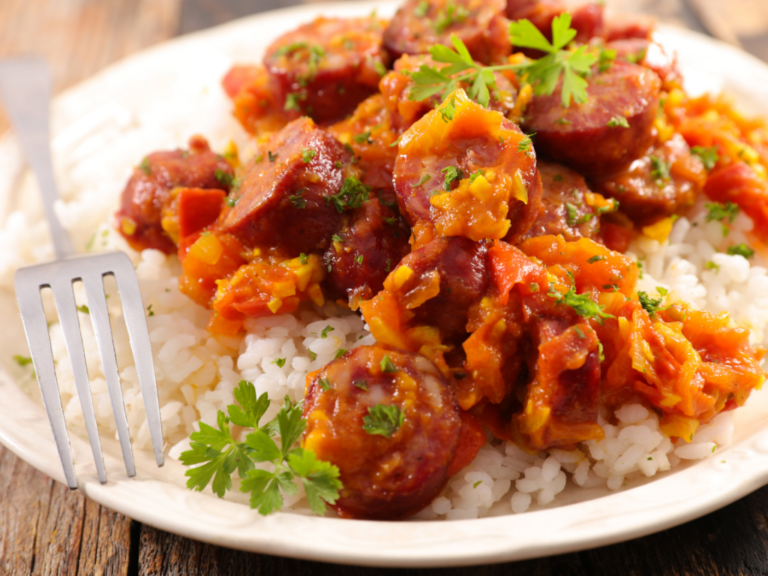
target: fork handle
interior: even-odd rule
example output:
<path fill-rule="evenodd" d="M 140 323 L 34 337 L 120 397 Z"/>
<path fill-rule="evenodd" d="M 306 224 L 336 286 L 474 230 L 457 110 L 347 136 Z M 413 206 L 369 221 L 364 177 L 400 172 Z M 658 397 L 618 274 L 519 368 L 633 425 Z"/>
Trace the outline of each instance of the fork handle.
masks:
<path fill-rule="evenodd" d="M 71 238 L 55 215 L 54 204 L 59 197 L 54 175 L 50 146 L 49 119 L 49 110 L 51 94 L 51 77 L 48 67 L 42 58 L 31 56 L 23 56 L 0 60 L 0 98 L 3 102 L 26 160 L 36 177 L 42 196 L 45 213 L 48 221 L 53 248 L 57 259 L 62 259 L 75 254 Z"/>

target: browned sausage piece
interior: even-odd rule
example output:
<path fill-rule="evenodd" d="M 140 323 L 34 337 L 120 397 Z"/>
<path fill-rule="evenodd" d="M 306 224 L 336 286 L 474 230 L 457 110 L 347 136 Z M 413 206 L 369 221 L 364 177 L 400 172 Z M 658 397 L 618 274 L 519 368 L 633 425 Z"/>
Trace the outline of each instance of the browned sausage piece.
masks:
<path fill-rule="evenodd" d="M 389 73 L 381 80 L 380 89 L 387 106 L 392 113 L 394 126 L 402 130 L 409 128 L 413 123 L 442 102 L 444 94 L 440 93 L 421 101 L 414 101 L 410 99 L 410 91 L 414 83 L 409 73 L 418 71 L 421 66 L 433 67 L 437 69 L 445 68 L 448 64 L 438 63 L 434 61 L 430 55 L 422 54 L 413 56 L 405 55 L 395 62 L 393 71 Z M 490 97 L 489 108 L 498 111 L 505 117 L 514 109 L 517 91 L 511 82 L 502 73 L 494 72 L 496 87 L 490 90 Z M 462 81 L 456 85 L 468 91 L 470 84 Z"/>
<path fill-rule="evenodd" d="M 452 46 L 450 39 L 453 34 L 463 41 L 474 60 L 487 64 L 498 61 L 508 56 L 511 50 L 507 29 L 508 23 L 504 15 L 507 0 L 407 0 L 397 12 L 384 34 L 384 44 L 393 60 L 405 54 L 427 54 L 430 47 L 436 44 Z"/>
<path fill-rule="evenodd" d="M 175 243 L 162 227 L 163 210 L 169 207 L 173 199 L 172 190 L 177 187 L 229 190 L 233 179 L 233 169 L 227 161 L 210 150 L 207 140 L 200 136 L 193 136 L 189 142 L 189 150 L 179 150 L 153 153 L 147 156 L 134 171 L 122 194 L 121 206 L 116 216 L 116 227 L 135 250 L 156 249 L 169 254 L 176 250 Z"/>
<path fill-rule="evenodd" d="M 604 32 L 604 19 L 603 15 L 604 9 L 602 3 L 586 3 L 570 7 L 561 2 L 553 0 L 507 0 L 507 17 L 511 20 L 529 19 L 546 38 L 552 41 L 552 22 L 555 17 L 565 12 L 569 12 L 572 17 L 571 27 L 577 31 L 575 41 L 579 43 L 585 43 L 593 38 L 602 36 Z"/>
<path fill-rule="evenodd" d="M 674 52 L 670 53 L 659 43 L 648 39 L 637 38 L 612 41 L 605 47 L 616 51 L 616 59 L 635 63 L 654 71 L 660 78 L 662 82 L 673 79 L 679 75 L 677 68 L 676 56 Z"/>
<path fill-rule="evenodd" d="M 459 89 L 446 98 L 440 108 L 429 113 L 415 123 L 401 138 L 394 174 L 394 183 L 402 213 L 412 225 L 421 220 L 431 221 L 441 236 L 463 236 L 478 241 L 483 239 L 520 238 L 538 216 L 541 191 L 541 184 L 536 171 L 536 156 L 530 140 L 514 123 L 495 111 L 489 110 L 468 99 L 463 90 Z"/>
<path fill-rule="evenodd" d="M 576 172 L 558 164 L 544 161 L 539 161 L 537 166 L 542 179 L 543 189 L 541 207 L 538 217 L 523 239 L 546 235 L 563 235 L 567 241 L 575 241 L 582 237 L 594 239 L 598 235 L 600 228 L 597 199 L 602 199 L 590 191 L 583 177 Z"/>
<path fill-rule="evenodd" d="M 408 267 L 410 272 L 397 275 L 401 281 L 395 282 L 392 289 L 393 295 L 403 306 L 414 313 L 413 324 L 437 327 L 444 342 L 458 338 L 464 340 L 469 308 L 484 296 L 488 288 L 490 276 L 488 260 L 488 249 L 485 242 L 476 242 L 460 237 L 436 239 L 403 258 L 397 268 Z"/>
<path fill-rule="evenodd" d="M 410 229 L 396 211 L 380 202 L 378 198 L 372 198 L 359 208 L 345 215 L 341 227 L 333 237 L 333 242 L 326 251 L 324 257 L 328 272 L 323 286 L 326 294 L 335 299 L 340 298 L 350 301 L 355 309 L 357 299 L 369 299 L 381 290 L 385 279 L 391 271 L 409 251 L 409 243 Z"/>
<path fill-rule="evenodd" d="M 647 68 L 626 62 L 615 62 L 606 71 L 598 72 L 596 67 L 588 81 L 586 102 L 580 104 L 572 101 L 567 109 L 562 106 L 561 98 L 562 78 L 552 95 L 535 96 L 526 110 L 525 130 L 536 132 L 535 146 L 538 152 L 570 167 L 585 175 L 601 175 L 613 173 L 624 168 L 633 160 L 641 155 L 652 143 L 652 125 L 657 113 L 661 83 L 658 76 Z"/>
<path fill-rule="evenodd" d="M 618 200 L 620 204 L 620 210 L 636 223 L 642 226 L 650 224 L 666 216 L 670 216 L 691 203 L 704 185 L 706 173 L 700 160 L 692 155 L 686 142 L 679 134 L 675 134 L 672 138 L 663 144 L 655 146 L 641 158 L 632 163 L 628 169 L 614 175 L 590 179 L 590 185 L 595 191 Z"/>
<path fill-rule="evenodd" d="M 324 248 L 330 243 L 330 237 L 340 224 L 343 210 L 337 208 L 330 197 L 340 193 L 351 156 L 342 145 L 308 118 L 301 118 L 290 123 L 263 145 L 243 176 L 241 185 L 222 213 L 219 223 L 220 230 L 235 235 L 246 247 L 277 248 L 290 258 Z"/>
<path fill-rule="evenodd" d="M 309 115 L 318 122 L 326 122 L 340 119 L 353 110 L 363 100 L 375 92 L 381 77 L 386 71 L 389 60 L 382 46 L 382 33 L 385 22 L 372 18 L 345 19 L 320 17 L 314 21 L 282 36 L 270 45 L 264 57 L 264 65 L 274 79 L 275 101 L 283 103 L 285 110 L 300 115 Z"/>
<path fill-rule="evenodd" d="M 445 484 L 447 470 L 458 444 L 461 423 L 458 406 L 452 391 L 435 366 L 426 357 L 378 344 L 355 349 L 309 376 L 303 416 L 308 420 L 302 446 L 313 451 L 319 459 L 330 462 L 339 468 L 343 488 L 334 506 L 341 517 L 365 519 L 398 519 L 413 515 L 428 505 L 439 493 Z"/>

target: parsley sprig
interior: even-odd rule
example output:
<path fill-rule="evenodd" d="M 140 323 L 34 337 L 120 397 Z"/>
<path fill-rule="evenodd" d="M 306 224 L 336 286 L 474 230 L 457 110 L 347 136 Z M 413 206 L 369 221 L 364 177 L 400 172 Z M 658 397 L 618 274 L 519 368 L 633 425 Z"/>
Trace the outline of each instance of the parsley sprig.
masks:
<path fill-rule="evenodd" d="M 191 449 L 181 454 L 182 464 L 195 467 L 186 471 L 188 489 L 201 491 L 212 481 L 212 491 L 221 498 L 232 486 L 231 475 L 236 471 L 241 479 L 240 492 L 250 493 L 250 505 L 265 516 L 281 508 L 284 502 L 283 495 L 290 496 L 298 491 L 297 479 L 302 481 L 311 510 L 321 516 L 325 511 L 325 503 L 334 504 L 342 487 L 337 466 L 317 459 L 313 451 L 294 446 L 306 427 L 306 420 L 302 418 L 302 403 L 292 404 L 288 398 L 274 419 L 260 427 L 260 421 L 270 406 L 266 392 L 257 398 L 254 385 L 243 379 L 234 391 L 235 398 L 239 405 L 228 405 L 227 414 L 219 410 L 216 429 L 200 421 L 200 431 L 191 435 Z M 252 429 L 243 442 L 235 440 L 230 431 L 229 423 Z M 256 469 L 255 463 L 271 463 L 273 470 Z M 280 445 L 273 439 L 276 434 L 280 436 Z"/>
<path fill-rule="evenodd" d="M 553 95 L 561 75 L 563 79 L 561 97 L 562 105 L 567 108 L 572 100 L 580 104 L 587 100 L 587 81 L 583 78 L 597 60 L 597 56 L 586 51 L 588 46 L 581 46 L 574 50 L 564 50 L 576 36 L 576 30 L 570 27 L 571 15 L 566 12 L 554 18 L 552 22 L 552 43 L 543 35 L 530 20 L 524 19 L 510 23 L 510 40 L 515 47 L 534 49 L 546 53 L 545 57 L 518 65 L 518 72 L 527 73 L 527 81 L 533 86 L 535 95 Z"/>
<path fill-rule="evenodd" d="M 615 318 L 615 316 L 604 312 L 604 306 L 598 304 L 592 300 L 589 294 L 577 294 L 574 286 L 570 286 L 569 290 L 564 294 L 555 289 L 554 285 L 550 285 L 549 297 L 556 298 L 556 305 L 562 304 L 571 307 L 578 315 L 588 319 L 592 318 L 596 319 L 599 324 L 603 325 L 605 318 Z"/>

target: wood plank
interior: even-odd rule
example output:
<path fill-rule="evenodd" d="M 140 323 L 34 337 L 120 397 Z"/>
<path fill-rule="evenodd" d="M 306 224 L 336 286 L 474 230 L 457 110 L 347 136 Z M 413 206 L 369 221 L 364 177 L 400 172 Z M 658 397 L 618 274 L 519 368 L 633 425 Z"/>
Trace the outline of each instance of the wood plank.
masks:
<path fill-rule="evenodd" d="M 0 575 L 52 575 L 94 575 L 127 576 L 130 564 L 131 532 L 131 520 L 105 508 L 86 498 L 81 492 L 73 491 L 31 467 L 0 445 Z"/>
<path fill-rule="evenodd" d="M 1 0 L 0 5 L 0 57 L 21 54 L 38 54 L 44 56 L 51 65 L 57 92 L 91 76 L 107 65 L 123 57 L 176 35 L 181 0 L 107 0 L 99 1 L 77 0 Z M 0 109 L 0 134 L 8 127 L 7 119 Z"/>

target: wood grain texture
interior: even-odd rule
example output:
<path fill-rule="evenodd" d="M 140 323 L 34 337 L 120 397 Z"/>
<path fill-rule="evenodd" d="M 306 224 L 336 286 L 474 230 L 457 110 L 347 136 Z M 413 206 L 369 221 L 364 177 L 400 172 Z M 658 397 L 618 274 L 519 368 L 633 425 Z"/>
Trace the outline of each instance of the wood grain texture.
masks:
<path fill-rule="evenodd" d="M 127 576 L 131 543 L 131 519 L 101 506 L 88 499 L 80 492 L 72 491 L 23 462 L 0 444 L 0 575 L 50 575 Z"/>

